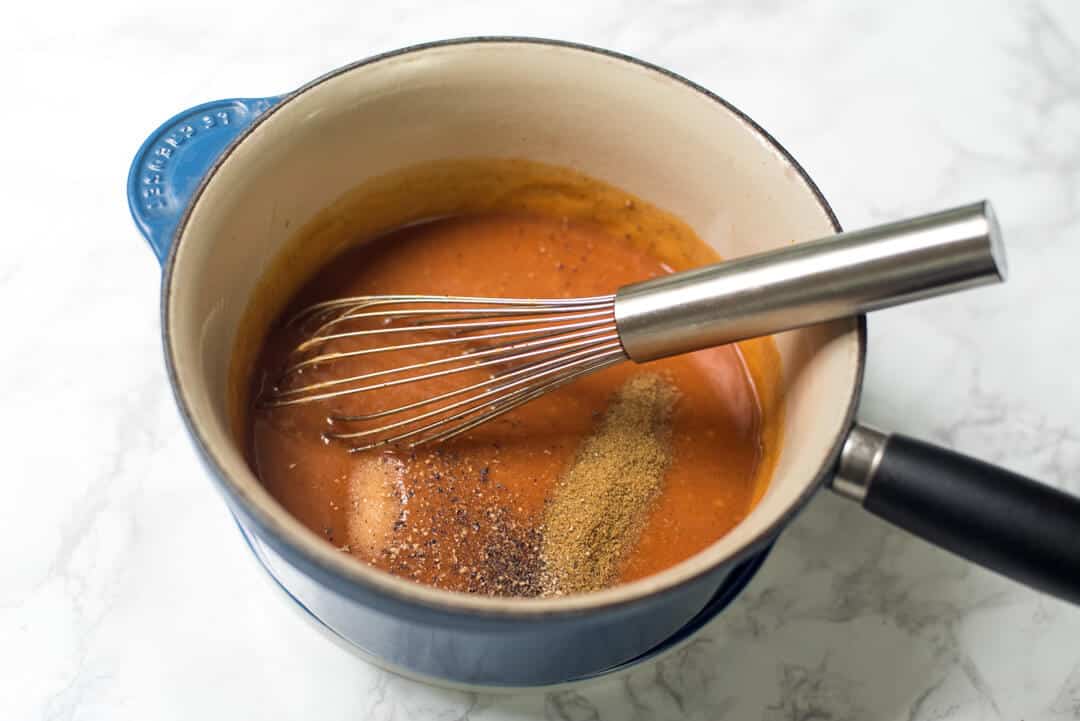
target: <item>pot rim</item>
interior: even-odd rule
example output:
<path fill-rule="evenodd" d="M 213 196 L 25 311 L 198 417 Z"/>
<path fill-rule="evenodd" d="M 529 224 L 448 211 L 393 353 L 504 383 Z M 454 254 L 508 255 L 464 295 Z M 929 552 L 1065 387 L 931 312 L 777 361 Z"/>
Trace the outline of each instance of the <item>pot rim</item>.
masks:
<path fill-rule="evenodd" d="M 855 375 L 841 428 L 817 474 L 779 516 L 759 530 L 748 542 L 723 557 L 679 576 L 669 573 L 696 557 L 709 552 L 709 547 L 659 574 L 592 593 L 544 599 L 489 597 L 443 590 L 406 580 L 346 557 L 321 543 L 315 545 L 296 535 L 298 531 L 274 516 L 275 512 L 288 515 L 284 508 L 264 508 L 245 493 L 228 473 L 223 462 L 196 423 L 175 367 L 169 311 L 175 264 L 191 215 L 214 175 L 246 138 L 277 112 L 313 88 L 356 69 L 398 57 L 446 47 L 495 44 L 538 45 L 604 56 L 657 74 L 699 94 L 722 107 L 783 158 L 811 192 L 836 233 L 842 228 L 827 200 L 806 171 L 776 139 L 741 110 L 709 90 L 672 71 L 629 55 L 576 42 L 526 36 L 471 36 L 422 43 L 370 56 L 330 71 L 289 92 L 234 139 L 203 175 L 174 231 L 164 266 L 161 290 L 162 338 L 168 379 L 186 428 L 233 510 L 255 525 L 263 539 L 281 556 L 305 572 L 347 596 L 376 596 L 406 608 L 426 609 L 484 618 L 529 619 L 576 616 L 582 613 L 621 608 L 681 588 L 725 565 L 738 564 L 773 540 L 830 475 L 854 419 L 864 377 L 867 331 L 865 315 L 856 317 L 857 348 Z M 671 575 L 659 583 L 655 579 Z"/>

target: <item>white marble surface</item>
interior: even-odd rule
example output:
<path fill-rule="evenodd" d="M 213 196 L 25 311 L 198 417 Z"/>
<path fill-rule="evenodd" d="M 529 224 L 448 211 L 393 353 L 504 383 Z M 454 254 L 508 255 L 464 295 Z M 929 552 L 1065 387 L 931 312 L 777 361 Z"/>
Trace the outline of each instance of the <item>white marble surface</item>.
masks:
<path fill-rule="evenodd" d="M 128 219 L 123 190 L 128 161 L 147 131 L 174 111 L 209 98 L 277 93 L 357 57 L 423 40 L 482 33 L 546 35 L 607 46 L 666 65 L 729 98 L 776 134 L 812 173 L 848 227 L 985 196 L 996 201 L 1012 256 L 1009 285 L 878 314 L 872 320 L 863 420 L 950 444 L 1080 493 L 1080 404 L 1077 270 L 1080 266 L 1080 2 L 1040 2 L 697 2 L 455 3 L 293 2 L 71 3 L 42 0 L 6 7 L 0 28 L 6 111 L 0 115 L 4 230 L 0 258 L 0 386 L 4 503 L 0 503 L 0 719 L 332 719 L 501 721 L 511 719 L 1018 720 L 1080 719 L 1080 610 L 1035 594 L 897 532 L 843 501 L 822 493 L 783 537 L 764 569 L 734 606 L 681 653 L 623 677 L 561 694 L 491 697 L 437 690 L 381 673 L 314 634 L 267 586 L 190 449 L 167 388 L 158 340 L 158 267 Z"/>

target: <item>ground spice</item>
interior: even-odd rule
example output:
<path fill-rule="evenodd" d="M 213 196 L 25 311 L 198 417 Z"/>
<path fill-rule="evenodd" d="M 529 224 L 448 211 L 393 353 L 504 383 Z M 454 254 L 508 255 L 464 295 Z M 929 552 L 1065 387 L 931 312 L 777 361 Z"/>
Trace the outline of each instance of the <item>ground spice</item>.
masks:
<path fill-rule="evenodd" d="M 616 582 L 622 561 L 640 534 L 651 502 L 659 495 L 664 475 L 671 461 L 671 416 L 679 394 L 672 382 L 660 375 L 645 373 L 632 377 L 616 393 L 593 435 L 584 441 L 574 462 L 559 481 L 545 510 L 542 545 L 542 591 L 544 595 L 558 595 L 598 590 Z"/>
<path fill-rule="evenodd" d="M 498 475 L 487 464 L 479 469 L 464 463 L 452 453 L 445 453 L 437 447 L 426 451 L 423 463 L 417 462 L 415 451 L 409 460 L 406 483 L 413 490 L 401 507 L 401 516 L 393 524 L 391 536 L 381 550 L 382 564 L 393 573 L 444 589 L 494 596 L 537 596 L 540 592 L 540 520 L 523 517 L 512 509 L 517 507 L 513 493 L 503 484 L 490 480 Z"/>

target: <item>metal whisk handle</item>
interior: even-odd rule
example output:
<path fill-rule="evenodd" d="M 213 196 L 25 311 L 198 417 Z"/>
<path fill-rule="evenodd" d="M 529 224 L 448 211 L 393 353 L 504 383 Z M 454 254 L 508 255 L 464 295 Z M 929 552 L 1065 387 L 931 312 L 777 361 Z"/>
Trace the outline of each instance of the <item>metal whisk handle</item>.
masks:
<path fill-rule="evenodd" d="M 1006 263 L 998 226 L 989 202 L 985 201 L 928 215 L 825 238 L 622 287 L 615 296 L 614 313 L 620 339 L 630 359 L 641 362 L 836 319 L 1003 280 L 1006 274 Z"/>

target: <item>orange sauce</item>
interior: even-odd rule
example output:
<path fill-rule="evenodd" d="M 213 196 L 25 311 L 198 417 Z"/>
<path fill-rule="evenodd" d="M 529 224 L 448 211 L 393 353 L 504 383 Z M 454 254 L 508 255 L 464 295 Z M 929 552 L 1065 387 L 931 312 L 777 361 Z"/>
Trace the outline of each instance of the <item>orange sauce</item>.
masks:
<path fill-rule="evenodd" d="M 249 402 L 246 427 L 248 458 L 261 482 L 299 520 L 345 553 L 392 573 L 446 589 L 511 595 L 535 593 L 534 587 L 492 586 L 494 574 L 536 567 L 544 504 L 618 387 L 644 369 L 661 372 L 681 391 L 672 420 L 672 458 L 659 496 L 649 509 L 641 536 L 624 561 L 620 583 L 661 571 L 714 543 L 748 514 L 767 481 L 777 447 L 779 411 L 773 387 L 761 393 L 755 384 L 777 381 L 779 365 L 770 339 L 744 347 L 726 346 L 637 366 L 630 361 L 580 380 L 445 443 L 413 450 L 380 449 L 354 454 L 320 440 L 328 407 L 316 404 L 265 410 Z M 678 233 L 677 252 L 664 252 L 585 214 L 565 215 L 514 205 L 409 225 L 344 251 L 313 275 L 292 299 L 282 317 L 315 301 L 354 295 L 411 293 L 513 297 L 578 297 L 612 293 L 622 285 L 668 273 L 712 252 L 691 233 Z M 250 399 L 277 376 L 297 337 L 297 329 L 276 324 L 254 356 Z M 438 390 L 428 383 L 422 391 L 403 387 L 393 400 L 404 402 Z M 640 201 L 626 200 L 623 206 L 628 214 L 660 213 Z M 365 371 L 390 362 L 369 357 Z M 349 412 L 349 400 L 335 408 Z M 411 362 L 398 354 L 392 363 Z"/>

